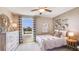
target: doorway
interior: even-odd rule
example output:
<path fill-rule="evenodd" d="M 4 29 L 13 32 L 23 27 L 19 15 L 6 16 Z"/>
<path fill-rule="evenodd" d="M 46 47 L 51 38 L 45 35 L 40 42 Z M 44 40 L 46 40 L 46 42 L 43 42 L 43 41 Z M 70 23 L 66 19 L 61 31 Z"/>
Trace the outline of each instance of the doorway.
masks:
<path fill-rule="evenodd" d="M 22 17 L 22 37 L 23 43 L 30 43 L 34 41 L 33 36 L 33 18 Z"/>

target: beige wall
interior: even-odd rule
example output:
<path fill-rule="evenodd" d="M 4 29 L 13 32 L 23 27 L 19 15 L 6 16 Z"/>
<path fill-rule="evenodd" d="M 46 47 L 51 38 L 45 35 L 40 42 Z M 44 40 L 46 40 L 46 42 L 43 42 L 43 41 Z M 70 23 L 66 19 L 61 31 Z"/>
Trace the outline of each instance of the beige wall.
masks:
<path fill-rule="evenodd" d="M 53 31 L 53 22 L 52 18 L 44 17 L 36 17 L 36 34 L 51 34 Z M 44 23 L 47 23 L 48 25 L 48 32 L 46 33 L 43 32 L 42 29 Z"/>
<path fill-rule="evenodd" d="M 13 22 L 9 24 L 12 25 L 10 24 L 15 23 L 17 24 L 17 28 L 14 30 L 15 29 L 11 26 L 7 29 L 10 31 L 12 31 L 18 30 L 19 26 L 18 28 L 19 24 L 18 26 L 19 20 L 18 22 L 19 16 L 17 15 L 15 15 L 5 7 L 0 7 L 0 15 L 3 14 L 7 16 L 9 18 L 10 22 Z"/>
<path fill-rule="evenodd" d="M 12 19 L 13 21 L 12 22 L 18 25 L 17 26 L 15 29 L 15 30 L 19 30 L 19 16 L 15 14 L 12 14 Z"/>
<path fill-rule="evenodd" d="M 11 16 L 12 18 L 11 12 L 5 7 L 0 7 L 0 14 L 4 14 L 8 16 L 10 20 L 11 18 L 12 20 Z"/>
<path fill-rule="evenodd" d="M 68 23 L 69 25 L 68 30 L 73 31 L 78 33 L 79 31 L 79 8 L 76 8 L 72 10 L 58 16 L 54 18 L 54 20 L 57 19 L 68 19 Z"/>

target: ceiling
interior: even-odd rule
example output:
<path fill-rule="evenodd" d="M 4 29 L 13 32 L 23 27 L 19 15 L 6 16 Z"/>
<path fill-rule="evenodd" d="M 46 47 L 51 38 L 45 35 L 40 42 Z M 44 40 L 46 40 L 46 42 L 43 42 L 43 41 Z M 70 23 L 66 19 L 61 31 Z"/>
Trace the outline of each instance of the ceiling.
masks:
<path fill-rule="evenodd" d="M 38 13 L 40 12 L 31 12 L 31 10 L 39 8 L 37 7 L 7 7 L 11 12 L 22 15 L 35 16 L 39 16 L 40 15 L 40 16 L 51 17 L 55 17 L 61 14 L 70 10 L 74 9 L 74 7 L 49 7 L 47 8 L 53 11 L 49 13 L 50 12 L 43 12 L 43 14 L 41 15 Z"/>

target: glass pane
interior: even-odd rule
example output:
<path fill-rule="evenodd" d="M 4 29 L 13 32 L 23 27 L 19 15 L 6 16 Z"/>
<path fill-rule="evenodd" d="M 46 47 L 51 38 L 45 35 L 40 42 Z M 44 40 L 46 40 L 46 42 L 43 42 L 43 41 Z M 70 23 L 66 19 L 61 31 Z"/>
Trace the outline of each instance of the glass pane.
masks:
<path fill-rule="evenodd" d="M 22 18 L 22 33 L 23 43 L 28 43 L 26 42 L 30 43 L 28 42 L 33 42 L 33 29 L 32 31 L 33 27 L 33 19 L 31 18 L 26 18 L 28 17 L 24 18 L 26 17 Z"/>
<path fill-rule="evenodd" d="M 32 18 L 22 18 L 22 22 L 23 32 L 25 34 L 32 34 Z"/>

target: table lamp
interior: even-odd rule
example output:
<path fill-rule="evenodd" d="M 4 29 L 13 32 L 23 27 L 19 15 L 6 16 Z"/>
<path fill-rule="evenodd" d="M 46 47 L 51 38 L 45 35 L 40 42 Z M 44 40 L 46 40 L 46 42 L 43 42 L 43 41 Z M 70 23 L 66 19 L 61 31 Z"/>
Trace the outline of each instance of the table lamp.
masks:
<path fill-rule="evenodd" d="M 71 39 L 75 39 L 75 35 L 74 32 L 68 32 L 68 38 Z"/>

